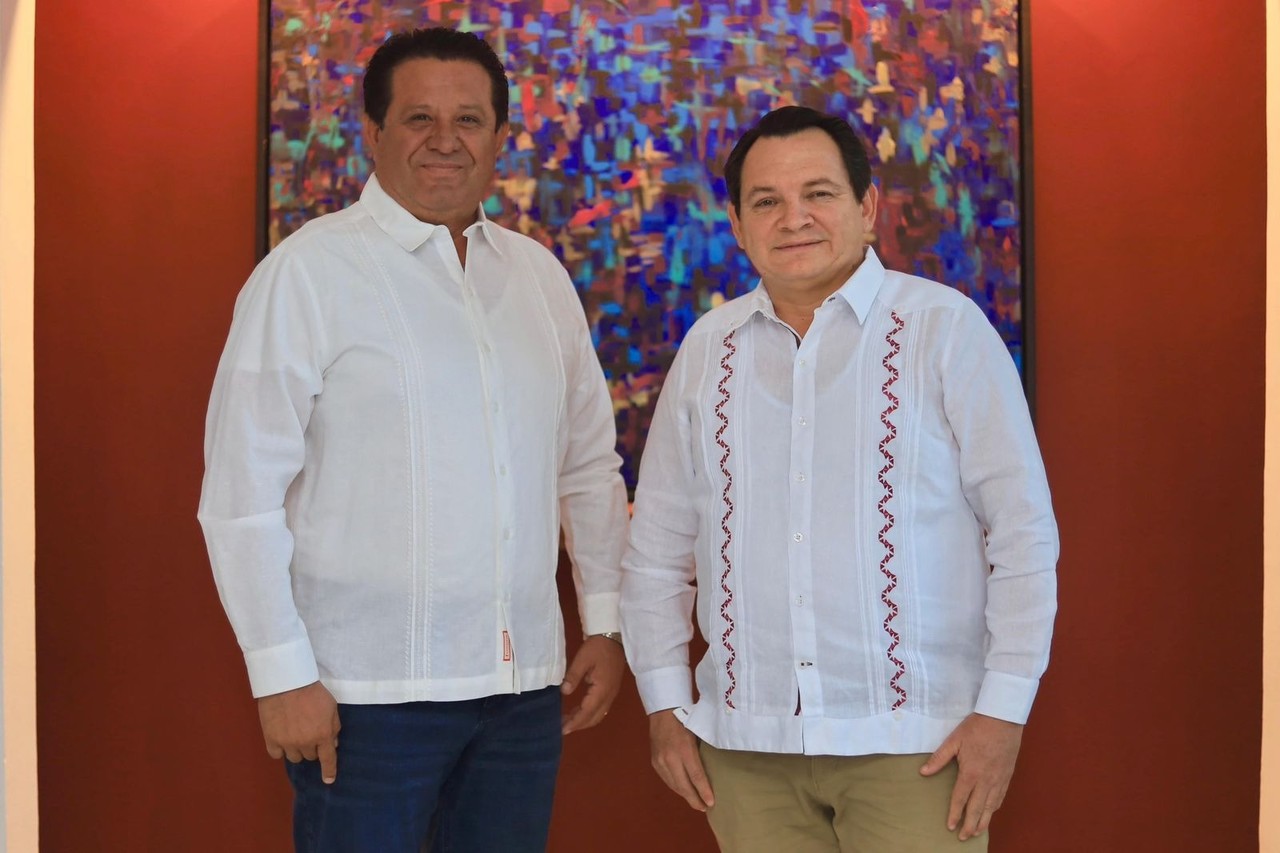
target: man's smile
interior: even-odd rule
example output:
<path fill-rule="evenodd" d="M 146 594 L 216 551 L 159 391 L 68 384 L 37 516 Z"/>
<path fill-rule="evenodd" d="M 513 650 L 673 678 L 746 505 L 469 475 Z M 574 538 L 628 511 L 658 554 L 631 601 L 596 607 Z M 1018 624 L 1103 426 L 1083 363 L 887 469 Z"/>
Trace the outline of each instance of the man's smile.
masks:
<path fill-rule="evenodd" d="M 824 242 L 820 239 L 811 239 L 813 240 L 795 241 L 777 245 L 773 248 L 776 251 L 788 252 L 802 250 L 816 246 Z"/>

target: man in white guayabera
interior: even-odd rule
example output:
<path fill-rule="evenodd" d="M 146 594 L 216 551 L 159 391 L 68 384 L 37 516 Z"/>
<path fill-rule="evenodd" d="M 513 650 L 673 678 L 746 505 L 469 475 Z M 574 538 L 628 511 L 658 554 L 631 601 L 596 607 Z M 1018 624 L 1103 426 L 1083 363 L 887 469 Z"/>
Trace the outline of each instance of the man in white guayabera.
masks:
<path fill-rule="evenodd" d="M 294 836 L 299 851 L 415 853 L 420 850 L 541 851 L 545 846 L 563 733 L 597 724 L 615 697 L 626 664 L 618 637 L 618 602 L 627 513 L 610 400 L 577 293 L 556 258 L 539 244 L 488 221 L 481 207 L 508 133 L 508 80 L 494 51 L 474 35 L 439 28 L 395 34 L 372 55 L 364 78 L 365 138 L 376 168 L 355 205 L 310 222 L 261 262 L 240 294 L 213 390 L 207 425 L 205 478 L 199 513 L 222 600 L 244 654 L 269 754 L 283 758 L 295 791 Z M 586 641 L 567 664 L 555 576 L 561 528 L 573 563 Z M 561 695 L 582 687 L 582 703 L 561 721 Z"/>
<path fill-rule="evenodd" d="M 886 270 L 865 239 L 876 219 L 877 195 L 865 150 L 847 121 L 805 108 L 787 107 L 772 112 L 740 139 L 725 165 L 733 232 L 762 278 L 759 287 L 701 317 L 686 338 L 664 385 L 643 458 L 623 582 L 623 635 L 650 723 L 654 766 L 667 784 L 707 818 L 727 852 L 986 850 L 986 827 L 1004 797 L 1049 648 L 1055 611 L 1058 540 L 1045 474 L 1015 365 L 994 329 L 971 299 L 940 284 Z M 709 647 L 696 670 L 696 701 L 688 656 L 696 587 L 697 623 Z"/>

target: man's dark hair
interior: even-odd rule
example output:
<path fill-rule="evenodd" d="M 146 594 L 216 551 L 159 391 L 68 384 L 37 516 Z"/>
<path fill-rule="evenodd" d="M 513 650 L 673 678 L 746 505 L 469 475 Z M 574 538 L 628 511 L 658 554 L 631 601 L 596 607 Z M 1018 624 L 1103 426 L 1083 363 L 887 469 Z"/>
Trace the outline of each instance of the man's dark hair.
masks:
<path fill-rule="evenodd" d="M 762 137 L 787 137 L 811 128 L 820 129 L 833 139 L 840 151 L 848 177 L 858 202 L 862 201 L 871 183 L 871 170 L 865 147 L 853 128 L 842 118 L 802 106 L 788 106 L 771 111 L 741 137 L 730 154 L 724 166 L 724 176 L 734 210 L 740 211 L 742 169 L 749 150 Z"/>
<path fill-rule="evenodd" d="M 508 122 L 509 96 L 508 82 L 503 64 L 488 44 L 478 36 L 444 27 L 414 29 L 394 34 L 381 45 L 370 59 L 366 68 L 363 83 L 364 109 L 369 118 L 379 127 L 383 127 L 392 98 L 392 80 L 394 69 L 407 60 L 425 58 L 452 61 L 470 61 L 480 66 L 491 77 L 492 103 L 499 127 Z"/>

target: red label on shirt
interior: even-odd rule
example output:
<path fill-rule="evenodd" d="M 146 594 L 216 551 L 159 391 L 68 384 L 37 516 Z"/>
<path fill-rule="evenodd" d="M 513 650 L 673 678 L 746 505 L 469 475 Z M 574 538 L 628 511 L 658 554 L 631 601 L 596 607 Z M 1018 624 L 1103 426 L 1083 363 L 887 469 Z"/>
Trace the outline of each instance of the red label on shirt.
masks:
<path fill-rule="evenodd" d="M 502 631 L 503 645 L 503 655 L 502 660 L 509 663 L 512 659 L 512 649 L 508 631 L 504 630 Z"/>

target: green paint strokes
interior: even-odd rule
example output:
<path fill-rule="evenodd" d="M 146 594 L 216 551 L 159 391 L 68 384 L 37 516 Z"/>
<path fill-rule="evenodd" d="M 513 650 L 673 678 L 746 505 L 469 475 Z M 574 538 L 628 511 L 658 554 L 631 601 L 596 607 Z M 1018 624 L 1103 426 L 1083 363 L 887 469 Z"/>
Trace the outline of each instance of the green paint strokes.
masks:
<path fill-rule="evenodd" d="M 683 250 L 681 241 L 677 240 L 674 244 L 671 261 L 668 273 L 670 279 L 674 284 L 683 285 L 687 282 L 687 275 L 685 255 Z"/>
<path fill-rule="evenodd" d="M 967 238 L 972 238 L 976 231 L 976 210 L 973 203 L 971 190 L 968 185 L 961 185 L 958 192 L 957 211 L 961 233 Z"/>
<path fill-rule="evenodd" d="M 934 192 L 934 202 L 938 210 L 946 209 L 949 205 L 950 197 L 949 189 L 940 169 L 938 169 L 936 164 L 929 170 L 929 180 Z"/>
<path fill-rule="evenodd" d="M 866 91 L 872 84 L 871 80 L 860 68 L 846 68 L 855 86 L 854 94 L 860 96 L 865 95 Z"/>
<path fill-rule="evenodd" d="M 929 159 L 929 155 L 923 141 L 923 134 L 922 134 L 912 141 L 911 146 L 914 161 L 916 166 L 921 166 Z"/>
<path fill-rule="evenodd" d="M 331 132 L 319 134 L 316 138 L 319 143 L 332 150 L 337 151 L 341 150 L 346 144 L 346 140 L 336 127 Z"/>

